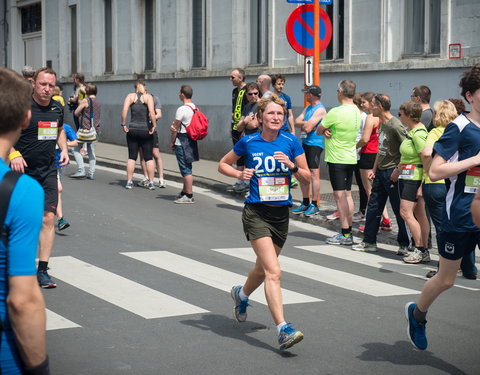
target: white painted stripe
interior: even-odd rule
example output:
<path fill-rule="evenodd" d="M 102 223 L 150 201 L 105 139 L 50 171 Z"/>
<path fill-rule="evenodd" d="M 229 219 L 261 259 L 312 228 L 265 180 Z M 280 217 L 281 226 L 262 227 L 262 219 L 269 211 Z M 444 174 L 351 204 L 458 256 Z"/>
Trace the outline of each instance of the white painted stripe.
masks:
<path fill-rule="evenodd" d="M 238 274 L 213 266 L 203 263 L 166 251 L 151 251 L 147 252 L 126 252 L 122 254 L 137 260 L 182 276 L 223 291 L 230 292 L 232 286 L 237 285 L 241 285 L 246 281 L 246 276 Z M 282 289 L 283 300 L 284 304 L 306 303 L 311 302 L 318 302 L 323 300 L 284 289 Z M 251 300 L 264 304 L 267 303 L 264 295 L 263 288 L 258 288 L 250 297 Z"/>
<path fill-rule="evenodd" d="M 76 328 L 81 327 L 81 326 L 69 320 L 54 312 L 50 310 L 46 309 L 46 329 L 50 331 L 51 330 L 65 329 L 72 328 Z"/>
<path fill-rule="evenodd" d="M 332 269 L 281 255 L 279 259 L 282 271 L 290 273 L 341 288 L 350 290 L 370 295 L 374 297 L 417 294 L 420 292 L 415 290 L 401 287 L 372 279 L 359 276 L 353 274 Z M 231 248 L 229 249 L 212 249 L 215 251 L 252 262 L 255 262 L 255 256 L 250 248 Z"/>
<path fill-rule="evenodd" d="M 395 259 L 380 256 L 378 253 L 358 252 L 354 251 L 349 248 L 330 245 L 316 245 L 314 246 L 295 246 L 296 248 L 313 252 L 364 265 L 413 277 L 424 279 L 427 272 L 435 268 L 429 267 L 425 267 L 425 265 L 417 264 L 418 265 L 404 263 L 401 258 Z M 479 291 L 480 289 L 471 286 L 477 286 L 480 282 L 479 280 L 463 280 L 457 278 L 455 286 L 474 291 Z M 380 243 L 379 248 L 384 247 Z"/>
<path fill-rule="evenodd" d="M 53 276 L 75 287 L 135 314 L 147 319 L 202 313 L 208 312 L 208 311 L 157 291 L 105 270 L 79 260 L 73 257 L 67 256 L 50 258 L 52 266 L 49 272 Z"/>

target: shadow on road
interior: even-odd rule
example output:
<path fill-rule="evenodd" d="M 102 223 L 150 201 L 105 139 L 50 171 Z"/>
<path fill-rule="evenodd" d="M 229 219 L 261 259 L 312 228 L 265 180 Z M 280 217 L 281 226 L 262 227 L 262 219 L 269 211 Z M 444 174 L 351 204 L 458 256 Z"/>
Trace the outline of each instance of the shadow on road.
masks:
<path fill-rule="evenodd" d="M 398 341 L 392 345 L 384 343 L 369 343 L 362 345 L 366 350 L 356 358 L 365 361 L 389 362 L 396 365 L 427 366 L 437 369 L 451 375 L 467 375 L 466 373 L 453 365 L 435 356 L 430 351 L 423 351 L 415 350 L 409 342 L 405 341 Z"/>
<path fill-rule="evenodd" d="M 203 330 L 210 331 L 220 336 L 227 337 L 243 341 L 249 345 L 268 350 L 276 353 L 283 357 L 293 357 L 297 356 L 287 351 L 282 351 L 253 337 L 249 336 L 249 333 L 268 329 L 265 325 L 253 322 L 236 323 L 230 318 L 222 315 L 214 314 L 207 314 L 196 320 L 192 319 L 180 321 L 180 323 Z"/>

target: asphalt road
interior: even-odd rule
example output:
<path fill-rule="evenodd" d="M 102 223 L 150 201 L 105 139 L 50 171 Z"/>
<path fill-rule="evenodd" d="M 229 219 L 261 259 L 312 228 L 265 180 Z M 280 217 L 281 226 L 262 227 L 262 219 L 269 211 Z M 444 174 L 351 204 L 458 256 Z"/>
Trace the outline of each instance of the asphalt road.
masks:
<path fill-rule="evenodd" d="M 232 302 L 228 291 L 234 282 L 241 283 L 251 266 L 252 255 L 241 229 L 241 202 L 234 197 L 200 189 L 196 190 L 194 205 L 177 205 L 172 202 L 181 187 L 175 183 L 154 191 L 136 187 L 130 191 L 124 189 L 124 173 L 100 167 L 95 181 L 64 179 L 64 212 L 72 227 L 57 234 L 50 272 L 56 279 L 58 288 L 44 291 L 48 310 L 48 344 L 53 374 L 294 374 L 458 374 L 480 374 L 479 343 L 480 282 L 458 278 L 458 285 L 440 297 L 429 312 L 427 330 L 430 345 L 427 351 L 414 350 L 406 337 L 404 303 L 415 299 L 425 280 L 421 278 L 431 266 L 402 264 L 393 247 L 386 246 L 376 254 L 360 254 L 343 247 L 325 245 L 324 239 L 333 231 L 301 222 L 291 222 L 289 238 L 282 254 L 282 287 L 288 290 L 284 292 L 286 318 L 306 335 L 303 341 L 286 352 L 277 350 L 276 331 L 260 289 L 251 304 L 247 322 L 239 324 L 232 320 Z"/>

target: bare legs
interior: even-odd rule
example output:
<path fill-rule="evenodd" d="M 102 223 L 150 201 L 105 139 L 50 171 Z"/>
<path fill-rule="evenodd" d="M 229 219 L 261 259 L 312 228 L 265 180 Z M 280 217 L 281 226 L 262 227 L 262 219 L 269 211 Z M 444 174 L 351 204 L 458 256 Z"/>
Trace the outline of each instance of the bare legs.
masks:
<path fill-rule="evenodd" d="M 256 264 L 250 272 L 246 281 L 243 287 L 245 294 L 249 295 L 263 283 L 268 306 L 275 324 L 277 325 L 285 321 L 283 311 L 283 302 L 280 284 L 281 271 L 278 259 L 281 249 L 273 243 L 271 237 L 265 237 L 250 241 L 257 256 Z"/>
<path fill-rule="evenodd" d="M 455 260 L 450 260 L 440 256 L 439 261 L 440 266 L 437 274 L 430 279 L 425 283 L 417 304 L 419 310 L 423 312 L 427 312 L 429 308 L 439 295 L 446 290 L 452 287 L 454 284 L 461 261 L 461 259 Z"/>
<path fill-rule="evenodd" d="M 334 196 L 338 210 L 341 227 L 343 229 L 349 229 L 352 225 L 352 218 L 354 211 L 354 204 L 352 196 L 351 191 L 345 190 L 338 190 L 334 192 Z"/>
<path fill-rule="evenodd" d="M 428 239 L 429 223 L 425 211 L 424 203 L 422 199 L 417 202 L 413 202 L 402 199 L 400 203 L 400 213 L 411 232 L 416 246 L 421 247 L 427 248 L 428 244 Z"/>
<path fill-rule="evenodd" d="M 54 223 L 55 213 L 48 211 L 44 211 L 43 224 L 40 232 L 39 243 L 39 261 L 48 262 L 53 248 L 54 240 L 55 236 Z"/>

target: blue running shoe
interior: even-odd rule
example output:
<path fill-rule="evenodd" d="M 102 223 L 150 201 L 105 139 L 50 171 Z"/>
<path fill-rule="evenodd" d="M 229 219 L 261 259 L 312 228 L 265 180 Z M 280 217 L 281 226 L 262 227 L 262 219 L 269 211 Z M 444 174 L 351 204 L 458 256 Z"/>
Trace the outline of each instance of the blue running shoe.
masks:
<path fill-rule="evenodd" d="M 415 302 L 408 302 L 405 306 L 405 313 L 408 324 L 407 329 L 407 333 L 411 343 L 417 348 L 421 350 L 425 350 L 428 345 L 426 334 L 426 321 L 423 323 L 419 323 L 414 319 L 413 312 L 416 306 Z"/>
<path fill-rule="evenodd" d="M 312 203 L 310 203 L 307 209 L 304 213 L 304 216 L 308 216 L 307 217 L 315 215 L 319 213 L 319 207 Z"/>
<path fill-rule="evenodd" d="M 37 277 L 38 283 L 40 287 L 45 289 L 56 288 L 57 285 L 52 279 L 46 270 L 44 271 L 37 271 Z"/>
<path fill-rule="evenodd" d="M 329 238 L 327 238 L 326 243 L 331 244 L 349 245 L 353 245 L 353 235 L 346 236 L 341 233 Z"/>
<path fill-rule="evenodd" d="M 250 300 L 242 300 L 239 295 L 242 286 L 239 285 L 237 286 L 232 287 L 231 292 L 231 296 L 234 301 L 233 318 L 238 322 L 245 322 L 247 318 L 247 307 L 249 306 L 248 301 Z"/>
<path fill-rule="evenodd" d="M 303 213 L 307 210 L 309 206 L 307 206 L 303 204 L 303 203 L 296 207 L 297 208 L 292 209 L 292 214 L 298 215 Z"/>
<path fill-rule="evenodd" d="M 63 218 L 59 218 L 57 223 L 57 227 L 59 231 L 66 229 L 71 226 L 70 225 L 69 222 L 62 217 Z"/>
<path fill-rule="evenodd" d="M 278 342 L 280 346 L 280 350 L 284 350 L 289 348 L 301 341 L 304 337 L 303 333 L 297 330 L 292 327 L 291 323 L 287 323 L 286 325 L 282 327 L 278 336 Z"/>

